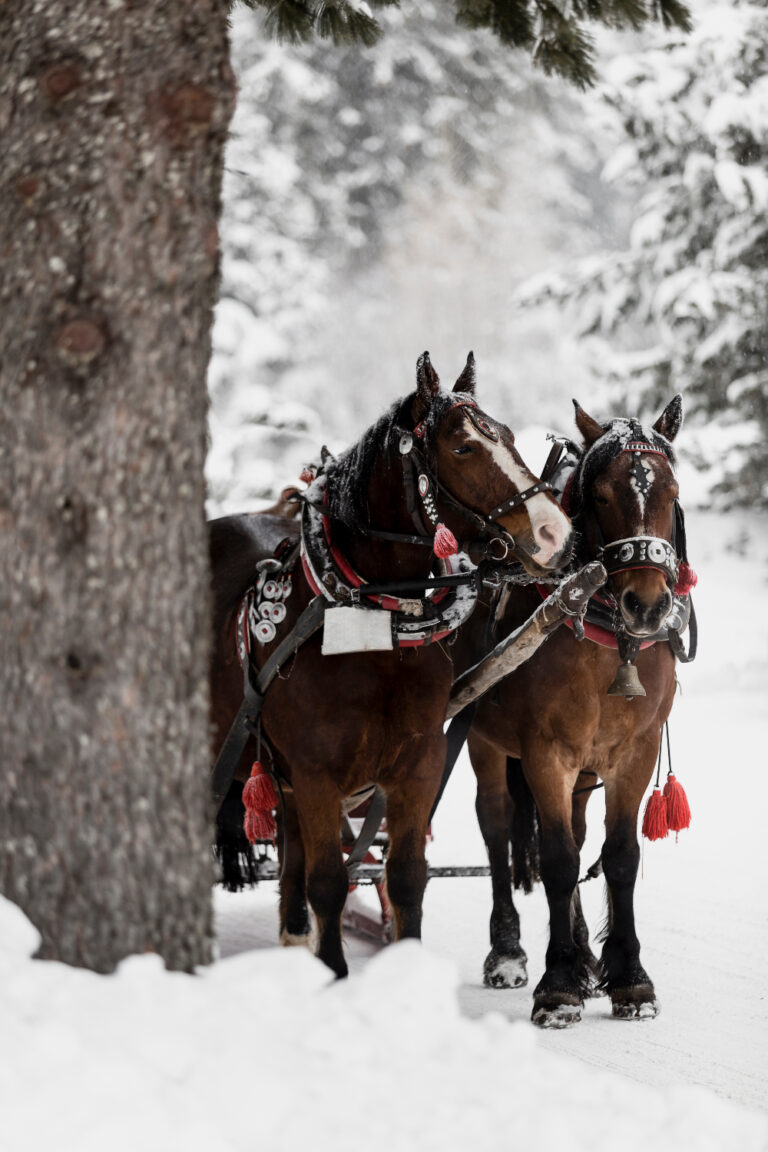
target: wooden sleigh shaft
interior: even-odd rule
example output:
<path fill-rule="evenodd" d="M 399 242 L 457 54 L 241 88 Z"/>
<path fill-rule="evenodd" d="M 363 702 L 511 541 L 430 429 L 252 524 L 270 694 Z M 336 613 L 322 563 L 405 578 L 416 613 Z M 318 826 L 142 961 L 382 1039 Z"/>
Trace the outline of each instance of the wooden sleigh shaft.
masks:
<path fill-rule="evenodd" d="M 450 719 L 491 689 L 498 682 L 530 658 L 552 632 L 569 616 L 580 616 L 592 595 L 604 584 L 607 577 L 606 568 L 598 561 L 593 561 L 563 580 L 549 597 L 542 602 L 529 619 L 498 643 L 488 655 L 454 681 L 446 716 Z"/>

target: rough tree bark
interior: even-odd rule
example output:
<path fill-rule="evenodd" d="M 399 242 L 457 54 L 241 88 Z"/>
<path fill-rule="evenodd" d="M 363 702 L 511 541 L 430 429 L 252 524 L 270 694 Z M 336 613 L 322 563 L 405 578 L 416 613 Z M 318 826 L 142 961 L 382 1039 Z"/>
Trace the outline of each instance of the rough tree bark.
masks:
<path fill-rule="evenodd" d="M 210 959 L 212 934 L 207 731 L 208 577 L 204 522 L 205 378 L 218 269 L 217 233 L 223 148 L 235 90 L 228 58 L 227 5 L 221 0 L 71 0 L 4 0 L 0 19 L 0 425 L 0 891 L 19 904 L 42 934 L 41 955 L 107 972 L 131 952 L 157 951 L 171 968 L 189 969 Z"/>

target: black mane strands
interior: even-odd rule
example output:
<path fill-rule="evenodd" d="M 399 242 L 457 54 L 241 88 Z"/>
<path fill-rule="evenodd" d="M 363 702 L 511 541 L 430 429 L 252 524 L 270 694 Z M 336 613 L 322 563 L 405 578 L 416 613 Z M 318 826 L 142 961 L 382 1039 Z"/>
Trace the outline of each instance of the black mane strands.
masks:
<path fill-rule="evenodd" d="M 413 432 L 415 422 L 412 411 L 415 401 L 415 395 L 411 394 L 392 405 L 355 443 L 326 466 L 328 503 L 327 508 L 329 516 L 352 528 L 364 530 L 369 524 L 367 499 L 373 468 L 385 457 L 392 457 L 399 452 L 400 439 L 404 434 Z M 454 403 L 450 395 L 440 392 L 434 399 L 422 421 L 425 431 L 421 445 L 428 464 L 431 460 L 431 446 L 437 429 L 446 411 Z"/>

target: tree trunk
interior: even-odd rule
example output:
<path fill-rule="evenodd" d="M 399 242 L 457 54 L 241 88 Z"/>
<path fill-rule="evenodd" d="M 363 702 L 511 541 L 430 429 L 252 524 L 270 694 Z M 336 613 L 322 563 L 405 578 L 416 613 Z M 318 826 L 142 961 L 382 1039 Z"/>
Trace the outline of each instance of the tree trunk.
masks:
<path fill-rule="evenodd" d="M 19 904 L 43 936 L 39 955 L 107 972 L 130 953 L 156 951 L 170 968 L 187 969 L 210 960 L 212 939 L 207 667 L 209 640 L 207 551 L 204 522 L 205 380 L 218 269 L 217 231 L 223 149 L 235 88 L 228 60 L 226 4 L 215 0 L 111 0 L 107 3 L 6 0 L 0 7 L 0 136 L 4 142 L 0 184 L 0 447 L 0 891 Z"/>

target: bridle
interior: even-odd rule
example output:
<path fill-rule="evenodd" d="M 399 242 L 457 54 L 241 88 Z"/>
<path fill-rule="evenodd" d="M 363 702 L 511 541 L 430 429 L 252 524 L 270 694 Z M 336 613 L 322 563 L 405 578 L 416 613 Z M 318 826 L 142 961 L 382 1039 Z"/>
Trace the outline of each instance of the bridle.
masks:
<path fill-rule="evenodd" d="M 400 437 L 399 448 L 407 508 L 417 530 L 418 535 L 387 532 L 366 526 L 363 530 L 369 537 L 432 547 L 440 519 L 436 502 L 437 493 L 445 504 L 481 531 L 481 541 L 461 545 L 461 550 L 467 551 L 478 543 L 486 542 L 485 554 L 488 559 L 501 564 L 517 546 L 512 535 L 498 523 L 500 517 L 514 508 L 522 506 L 535 495 L 552 490 L 552 485 L 543 480 L 516 494 L 486 514 L 471 508 L 453 494 L 432 472 L 423 453 L 416 445 L 416 441 L 424 442 L 427 430 L 426 417 L 416 425 L 412 432 L 404 431 Z M 458 393 L 452 400 L 451 409 L 462 408 L 473 425 L 487 440 L 499 442 L 499 432 L 480 414 L 476 402 L 465 394 Z"/>
<path fill-rule="evenodd" d="M 593 515 L 593 522 L 597 537 L 598 549 L 595 558 L 602 562 L 609 576 L 625 571 L 649 569 L 659 571 L 663 574 L 671 592 L 675 590 L 681 563 L 687 560 L 687 553 L 683 510 L 676 499 L 672 539 L 668 541 L 662 537 L 643 535 L 627 537 L 606 543 L 597 517 Z M 634 475 L 638 479 L 642 476 L 641 459 L 644 454 L 658 455 L 670 463 L 670 457 L 666 451 L 645 439 L 637 436 L 623 446 L 611 457 L 611 461 L 626 452 L 632 453 Z M 580 516 L 584 511 L 584 496 L 582 492 Z M 577 481 L 583 486 L 583 477 L 579 475 Z M 606 588 L 604 595 L 611 595 Z"/>
<path fill-rule="evenodd" d="M 668 641 L 677 659 L 687 664 L 695 658 L 697 646 L 696 618 L 690 593 L 697 580 L 688 560 L 684 513 L 679 501 L 675 501 L 672 537 L 669 541 L 661 537 L 638 535 L 606 543 L 599 523 L 586 495 L 593 476 L 589 474 L 588 459 L 599 440 L 577 462 L 562 491 L 561 502 L 581 539 L 580 562 L 599 558 L 610 575 L 633 569 L 654 569 L 662 572 L 673 596 L 673 605 L 664 625 L 657 634 L 638 643 L 627 635 L 620 620 L 616 599 L 606 586 L 588 602 L 580 620 L 565 620 L 579 640 L 585 637 L 603 646 L 618 647 L 621 659 L 629 660 L 636 648 L 646 647 L 658 641 Z M 635 454 L 634 464 L 639 472 L 643 453 L 651 453 L 662 456 L 671 464 L 673 459 L 662 443 L 654 444 L 633 421 L 631 438 L 619 444 L 600 468 L 595 469 L 595 475 L 626 450 Z M 585 524 L 589 515 L 595 533 L 597 548 L 584 550 Z M 685 650 L 681 635 L 690 626 L 689 650 Z M 557 476 L 558 456 L 552 470 L 546 465 L 543 475 Z M 570 441 L 565 443 L 577 457 L 581 451 Z M 540 594 L 546 595 L 546 590 L 540 587 Z M 648 483 L 643 469 L 643 479 Z"/>

